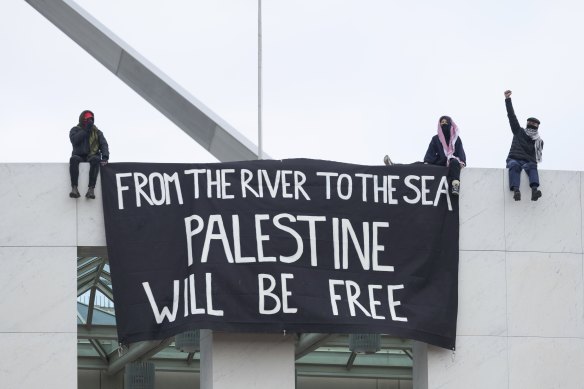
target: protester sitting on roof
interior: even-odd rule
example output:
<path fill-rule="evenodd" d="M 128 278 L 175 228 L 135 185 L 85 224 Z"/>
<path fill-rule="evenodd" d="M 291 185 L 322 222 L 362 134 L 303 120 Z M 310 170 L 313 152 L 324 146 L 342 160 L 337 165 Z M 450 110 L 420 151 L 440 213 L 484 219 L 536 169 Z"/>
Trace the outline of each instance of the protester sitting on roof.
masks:
<path fill-rule="evenodd" d="M 78 124 L 71 129 L 69 136 L 73 148 L 70 160 L 70 175 L 72 188 L 70 194 L 70 198 L 79 198 L 80 194 L 78 188 L 79 162 L 90 162 L 89 181 L 89 187 L 85 197 L 91 199 L 95 199 L 95 195 L 94 190 L 99 172 L 99 166 L 107 164 L 109 157 L 109 151 L 108 144 L 103 134 L 94 124 L 94 113 L 88 110 L 84 110 L 80 115 Z"/>
<path fill-rule="evenodd" d="M 460 172 L 462 167 L 466 166 L 466 157 L 461 139 L 459 135 L 459 129 L 455 122 L 448 116 L 441 116 L 438 123 L 437 134 L 433 136 L 430 143 L 424 159 L 424 163 L 444 166 L 448 166 L 448 180 L 452 195 L 458 196 L 460 192 Z"/>
<path fill-rule="evenodd" d="M 520 185 L 520 177 L 522 168 L 527 173 L 532 191 L 531 200 L 536 201 L 543 195 L 539 188 L 539 179 L 537 166 L 542 160 L 542 152 L 544 143 L 539 134 L 538 130 L 540 123 L 538 119 L 531 117 L 527 119 L 526 129 L 521 127 L 513 109 L 511 98 L 511 90 L 504 91 L 506 108 L 510 125 L 513 135 L 511 146 L 506 162 L 506 166 L 509 170 L 509 180 L 510 190 L 514 193 L 513 197 L 515 201 L 521 200 Z"/>

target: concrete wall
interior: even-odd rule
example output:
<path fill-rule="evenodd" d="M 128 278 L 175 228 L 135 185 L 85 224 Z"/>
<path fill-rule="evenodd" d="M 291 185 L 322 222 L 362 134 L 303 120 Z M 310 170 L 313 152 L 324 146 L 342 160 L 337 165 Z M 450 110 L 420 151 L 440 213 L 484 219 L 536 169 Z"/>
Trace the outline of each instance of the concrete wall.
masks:
<path fill-rule="evenodd" d="M 582 172 L 550 171 L 539 172 L 543 197 L 537 202 L 530 201 L 526 175 L 522 176 L 522 201 L 514 202 L 508 188 L 507 171 L 498 169 L 465 169 L 460 207 L 461 234 L 460 239 L 459 311 L 457 337 L 457 349 L 455 353 L 419 344 L 415 347 L 416 357 L 427 362 L 414 365 L 415 387 L 420 389 L 433 388 L 567 388 L 584 388 L 584 296 L 582 232 L 583 228 L 582 209 L 584 202 Z"/>
<path fill-rule="evenodd" d="M 584 204 L 582 172 L 541 171 L 543 197 L 537 202 L 529 202 L 529 189 L 523 175 L 523 201 L 514 202 L 507 186 L 507 172 L 502 169 L 467 169 L 463 170 L 461 208 L 459 317 L 456 353 L 420 344 L 416 345 L 414 387 L 419 389 L 436 388 L 584 388 L 584 282 L 582 233 L 583 229 L 582 209 Z M 105 246 L 100 186 L 97 187 L 97 200 L 69 199 L 68 164 L 0 164 L 0 341 L 4 348 L 0 356 L 0 388 L 46 387 L 77 388 L 76 349 L 76 262 L 77 246 Z M 83 196 L 87 185 L 87 164 L 81 164 L 80 187 Z"/>
<path fill-rule="evenodd" d="M 67 164 L 0 164 L 0 297 L 0 343 L 2 347 L 0 354 L 0 388 L 15 388 L 56 387 L 64 389 L 76 389 L 77 364 L 76 287 L 76 257 L 81 235 L 77 226 L 83 223 L 82 213 L 68 196 L 69 184 Z M 97 211 L 97 201 L 93 213 Z"/>

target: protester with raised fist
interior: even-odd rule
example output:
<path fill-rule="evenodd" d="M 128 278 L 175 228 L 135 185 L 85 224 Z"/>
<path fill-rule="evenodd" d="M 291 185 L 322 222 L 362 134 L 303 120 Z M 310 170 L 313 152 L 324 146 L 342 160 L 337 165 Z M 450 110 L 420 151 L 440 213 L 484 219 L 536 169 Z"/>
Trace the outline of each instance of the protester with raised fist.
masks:
<path fill-rule="evenodd" d="M 525 130 L 521 127 L 514 111 L 511 99 L 511 89 L 504 92 L 507 113 L 513 137 L 509 153 L 506 162 L 506 166 L 509 170 L 509 184 L 515 201 L 521 200 L 520 183 L 521 169 L 527 173 L 531 189 L 531 200 L 536 201 L 542 196 L 542 192 L 538 189 L 540 185 L 537 166 L 542 160 L 542 152 L 544 143 L 539 134 L 539 129 L 540 121 L 533 117 L 528 118 Z"/>

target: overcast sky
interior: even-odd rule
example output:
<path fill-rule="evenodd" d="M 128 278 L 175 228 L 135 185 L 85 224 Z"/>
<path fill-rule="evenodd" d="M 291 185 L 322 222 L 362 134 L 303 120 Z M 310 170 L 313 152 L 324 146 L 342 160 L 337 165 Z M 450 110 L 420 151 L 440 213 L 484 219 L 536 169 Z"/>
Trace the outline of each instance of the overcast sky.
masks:
<path fill-rule="evenodd" d="M 541 119 L 540 133 L 545 143 L 541 170 L 584 170 L 582 111 L 584 107 L 584 22 L 584 3 L 577 0 L 536 1 L 490 0 L 395 1 L 387 0 L 263 0 L 263 150 L 275 159 L 303 157 L 370 165 L 380 165 L 386 153 L 395 161 L 406 163 L 422 160 L 440 115 L 449 114 L 460 127 L 469 167 L 503 168 L 512 138 L 505 111 L 503 90 L 512 89 L 515 109 L 522 126 L 529 115 Z M 215 162 L 214 158 L 31 7 L 23 0 L 4 0 L 0 3 L 2 48 L 0 110 L 0 130 L 2 134 L 1 162 L 67 162 L 72 148 L 67 135 L 82 110 L 91 108 L 110 145 L 111 162 Z M 78 4 L 134 49 L 257 145 L 257 0 L 77 0 Z"/>

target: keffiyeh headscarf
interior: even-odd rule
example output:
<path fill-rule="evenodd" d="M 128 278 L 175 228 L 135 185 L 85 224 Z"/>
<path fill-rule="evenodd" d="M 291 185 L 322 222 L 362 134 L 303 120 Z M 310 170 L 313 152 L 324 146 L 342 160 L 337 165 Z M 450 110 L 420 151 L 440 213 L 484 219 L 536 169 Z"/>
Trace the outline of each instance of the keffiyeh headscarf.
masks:
<path fill-rule="evenodd" d="M 537 163 L 541 163 L 542 159 L 543 141 L 539 135 L 538 130 L 538 129 L 531 128 L 527 128 L 526 127 L 525 132 L 535 143 L 535 147 L 536 157 Z"/>
<path fill-rule="evenodd" d="M 451 159 L 455 159 L 460 162 L 461 166 L 465 166 L 465 163 L 458 158 L 459 157 L 454 156 L 456 142 L 459 136 L 459 129 L 455 122 L 451 118 L 447 116 L 442 116 L 438 122 L 437 130 L 439 139 L 443 148 L 445 155 L 447 159 L 447 166 Z M 450 136 L 447 142 L 440 123 L 443 118 L 447 119 L 450 124 Z"/>

